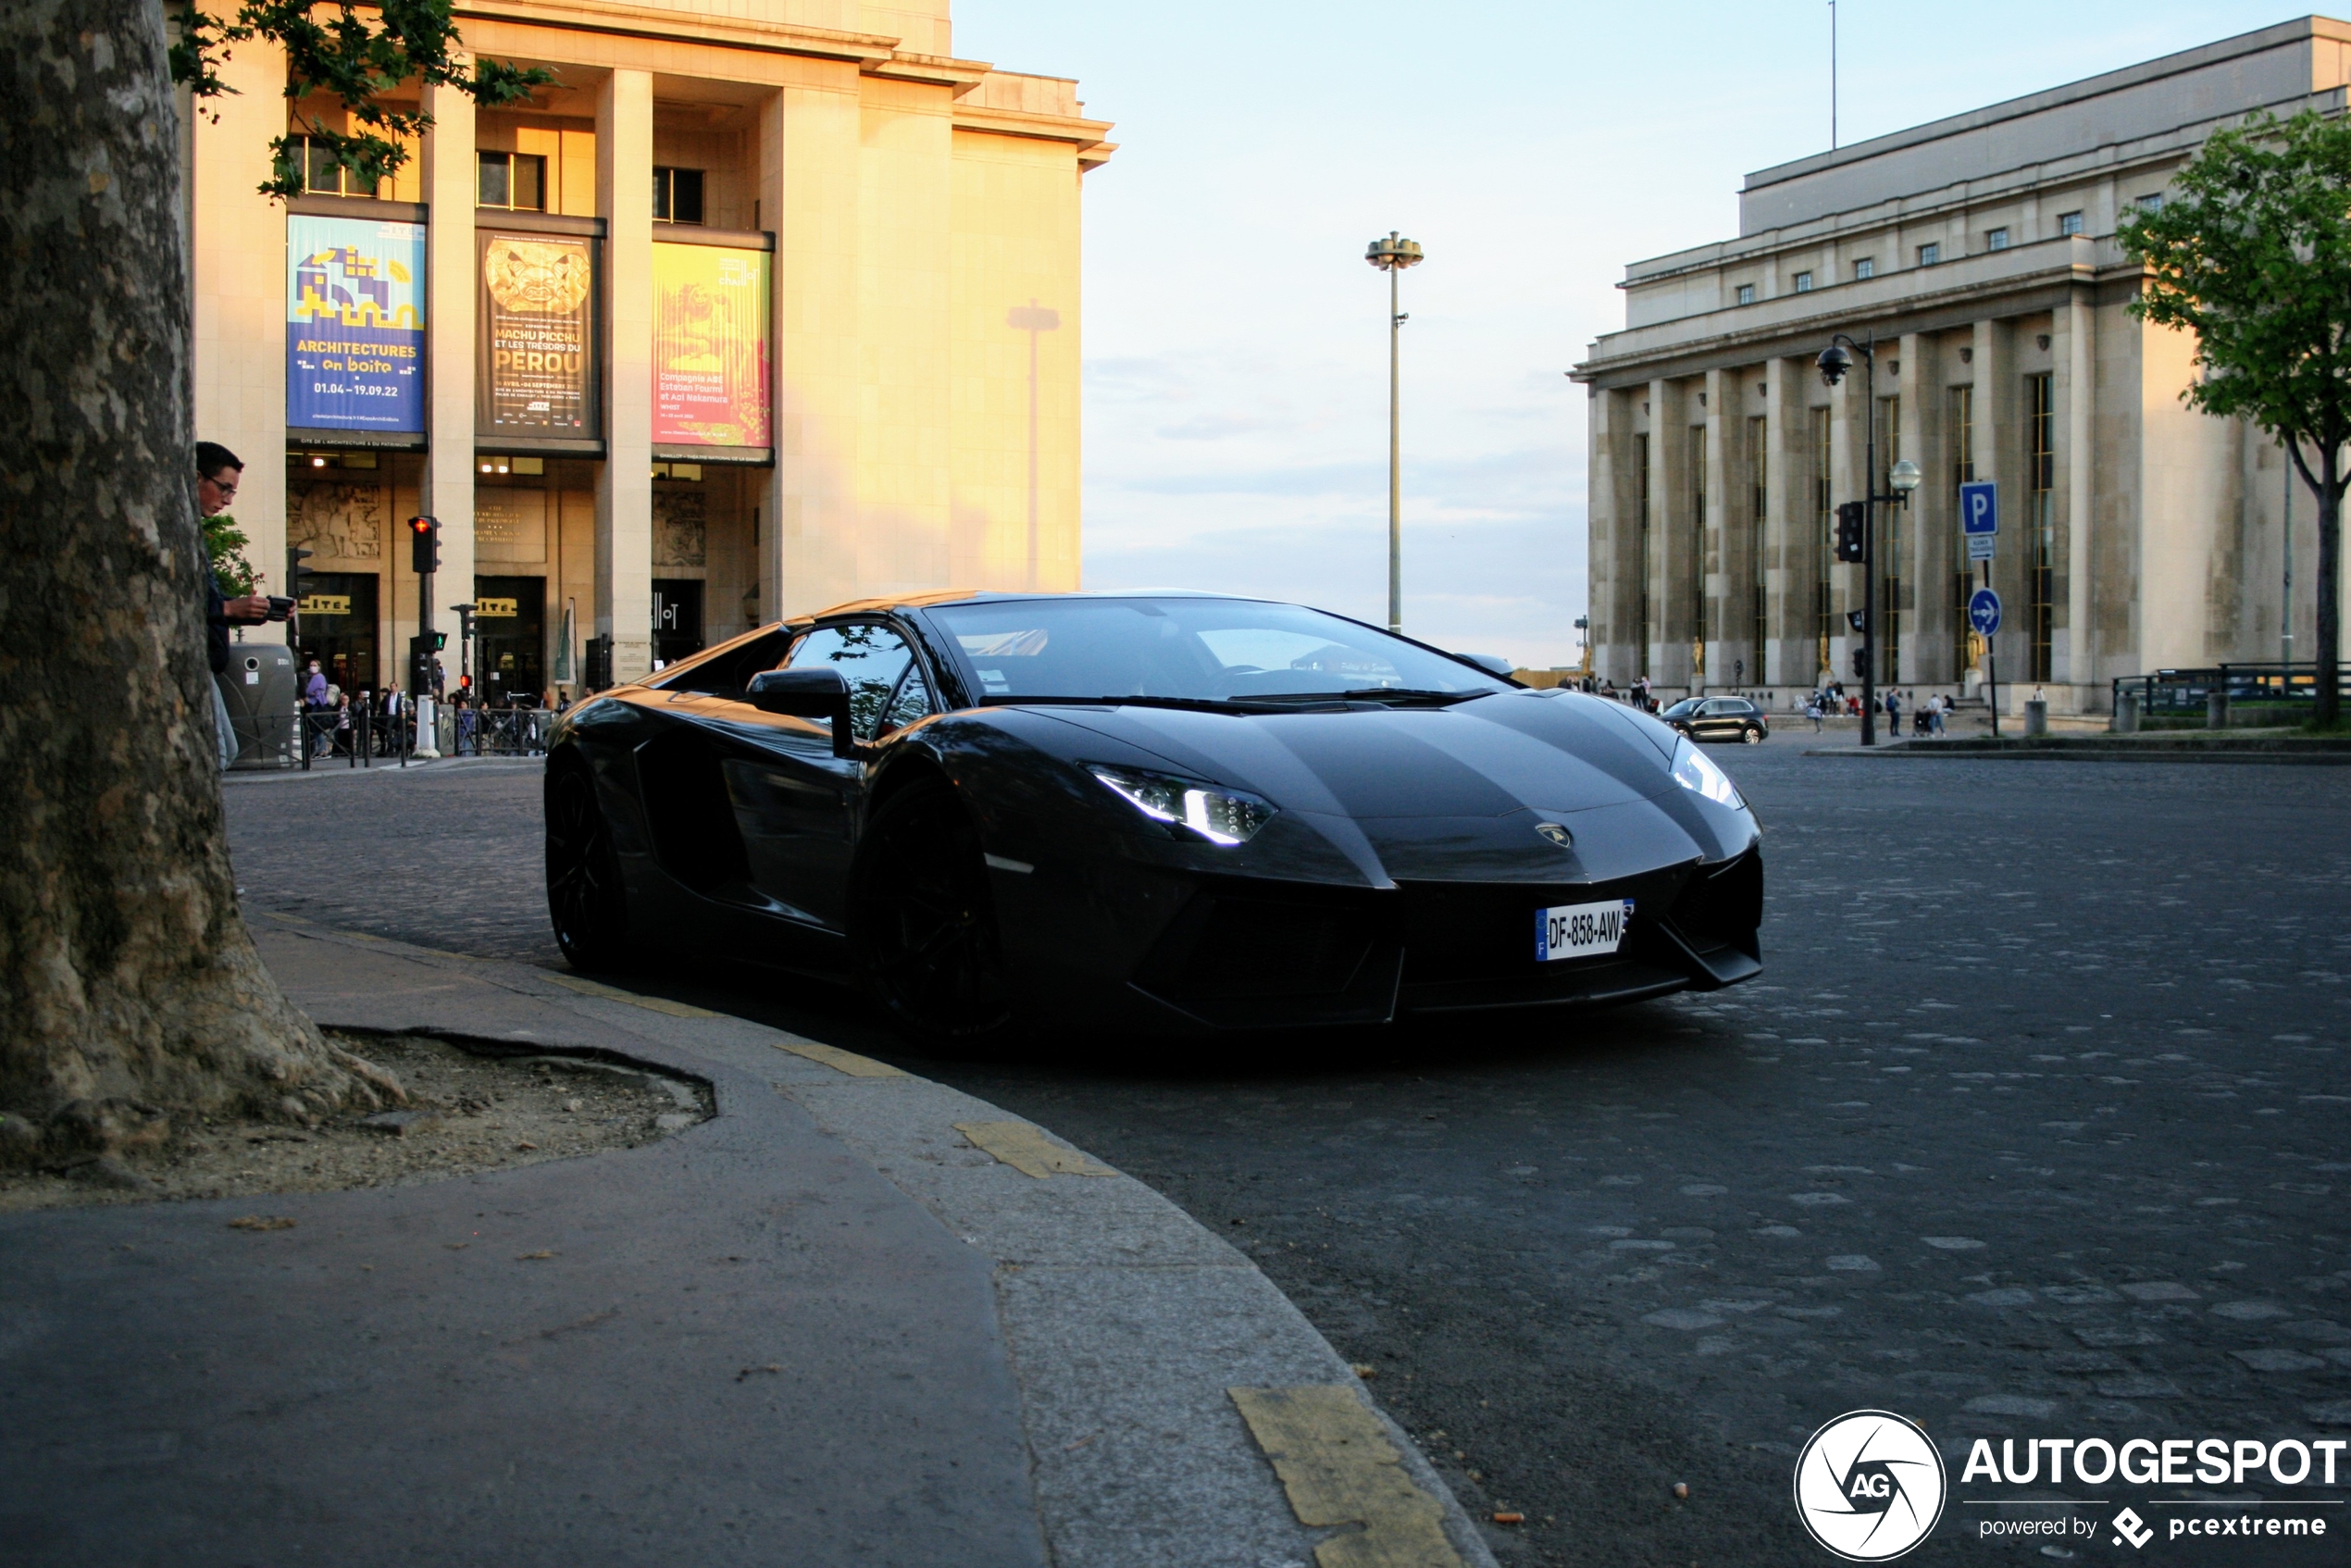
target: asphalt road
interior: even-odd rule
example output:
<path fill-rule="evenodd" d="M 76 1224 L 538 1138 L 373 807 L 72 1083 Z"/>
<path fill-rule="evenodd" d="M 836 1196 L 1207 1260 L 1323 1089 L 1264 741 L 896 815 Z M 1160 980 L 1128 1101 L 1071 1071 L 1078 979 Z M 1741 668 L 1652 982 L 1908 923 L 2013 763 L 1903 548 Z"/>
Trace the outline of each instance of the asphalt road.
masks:
<path fill-rule="evenodd" d="M 2221 1500 L 2351 1497 L 2351 1453 L 2332 1487 L 1999 1485 L 1960 1477 L 1972 1438 L 2351 1437 L 2351 1070 L 2344 1052 L 2351 960 L 2351 775 L 2327 767 L 1808 757 L 1809 733 L 1717 752 L 1767 825 L 1767 974 L 1750 986 L 1604 1013 L 1477 1019 L 1218 1049 L 1086 1040 L 1002 1062 L 927 1062 L 869 1025 L 841 992 L 754 973 L 681 968 L 631 981 L 885 1056 L 1030 1117 L 1151 1184 L 1250 1251 L 1439 1462 L 1474 1513 L 1521 1511 L 1528 1523 L 1493 1532 L 1506 1562 L 1820 1564 L 1789 1498 L 1793 1461 L 1821 1423 L 1857 1407 L 1898 1411 L 1929 1429 L 1950 1462 L 1950 1509 L 1912 1562 L 2135 1557 L 2101 1523 L 2127 1501 L 2161 1531 Z M 231 837 L 249 902 L 429 945 L 557 964 L 540 902 L 536 769 L 495 765 L 230 786 Z M 2283 1510 L 2332 1521 L 2324 1542 L 2160 1540 L 2147 1555 L 2208 1562 L 2343 1562 L 2351 1506 Z M 2009 1499 L 2086 1499 L 2078 1537 L 1983 1539 L 1984 1522 L 2065 1516 Z"/>

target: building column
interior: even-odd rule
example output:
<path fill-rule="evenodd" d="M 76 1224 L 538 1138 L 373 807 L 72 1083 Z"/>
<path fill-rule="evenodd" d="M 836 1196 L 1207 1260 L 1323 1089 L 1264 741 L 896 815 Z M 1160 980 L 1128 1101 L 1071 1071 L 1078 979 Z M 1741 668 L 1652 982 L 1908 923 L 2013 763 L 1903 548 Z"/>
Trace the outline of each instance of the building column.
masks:
<path fill-rule="evenodd" d="M 754 481 L 754 581 L 759 597 L 756 624 L 777 623 L 787 615 L 784 545 L 788 532 L 796 541 L 801 524 L 796 468 L 801 448 L 801 411 L 790 398 L 784 374 L 785 355 L 779 351 L 784 336 L 787 254 L 782 239 L 787 211 L 785 118 L 789 93 L 778 90 L 761 106 L 758 124 L 756 226 L 778 236 L 770 256 L 769 296 L 770 439 L 777 461 Z"/>
<path fill-rule="evenodd" d="M 653 367 L 652 234 L 653 81 L 649 71 L 616 68 L 599 86 L 597 100 L 597 205 L 605 220 L 604 434 L 606 455 L 596 483 L 595 632 L 612 638 L 614 680 L 620 684 L 643 678 L 652 669 L 651 538 Z"/>
<path fill-rule="evenodd" d="M 1933 646 L 1926 635 L 1931 623 L 1928 607 L 1948 596 L 1947 583 L 1938 589 L 1934 574 L 1938 554 L 1930 541 L 1940 513 L 1934 499 L 1937 466 L 1930 457 L 1937 449 L 1932 435 L 1940 429 L 1940 410 L 1931 406 L 1934 385 L 1933 339 L 1910 332 L 1899 339 L 1897 384 L 1901 411 L 1900 448 L 1887 462 L 1908 458 L 1922 469 L 1922 484 L 1908 506 L 1897 511 L 1889 537 L 1899 531 L 1898 565 L 1903 604 L 1899 606 L 1902 633 L 1893 678 L 1905 685 L 1935 679 Z"/>
<path fill-rule="evenodd" d="M 1759 679 L 1773 687 L 1810 686 L 1815 667 L 1810 653 L 1810 578 L 1805 574 L 1810 559 L 1803 543 L 1810 527 L 1809 478 L 1803 457 L 1804 407 L 1797 392 L 1801 383 L 1797 363 L 1776 355 L 1763 366 L 1767 461 L 1766 597 L 1770 636 L 1760 657 Z"/>
<path fill-rule="evenodd" d="M 1623 535 L 1623 513 L 1618 493 L 1617 420 L 1612 417 L 1621 394 L 1597 386 L 1587 387 L 1587 449 L 1590 470 L 1588 478 L 1586 631 L 1592 671 L 1614 678 L 1620 666 L 1610 644 L 1621 635 L 1623 621 L 1614 599 L 1623 577 L 1617 556 Z"/>
<path fill-rule="evenodd" d="M 1678 422 L 1669 382 L 1660 378 L 1648 383 L 1646 399 L 1648 429 L 1648 492 L 1649 499 L 1642 531 L 1643 598 L 1647 612 L 1642 621 L 1642 656 L 1636 674 L 1647 674 L 1654 684 L 1668 680 L 1672 621 L 1670 587 L 1673 515 L 1671 454 L 1677 445 L 1673 430 Z"/>
<path fill-rule="evenodd" d="M 448 689 L 454 690 L 463 663 L 456 648 L 461 625 L 454 605 L 474 601 L 475 414 L 479 275 L 474 216 L 477 198 L 476 110 L 472 98 L 452 88 L 427 86 L 424 106 L 435 120 L 420 146 L 422 194 L 428 205 L 426 306 L 427 451 L 419 495 L 419 509 L 441 523 L 440 568 L 434 578 L 434 625 L 449 636 L 451 652 L 443 656 Z M 412 619 L 397 625 L 389 653 L 392 666 L 405 673 L 406 640 L 417 625 Z M 395 579 L 410 565 L 403 525 L 390 564 Z"/>
<path fill-rule="evenodd" d="M 2067 305 L 2055 322 L 2064 335 L 2064 352 L 2057 357 L 2056 394 L 2064 410 L 2063 457 L 2067 589 L 2067 617 L 2063 662 L 2051 661 L 2073 691 L 2076 711 L 2087 711 L 2095 700 L 2096 641 L 2093 623 L 2093 554 L 2094 493 L 2092 437 L 2095 407 L 2095 327 L 2091 289 L 2077 285 L 2070 291 Z"/>
<path fill-rule="evenodd" d="M 240 44 L 220 62 L 219 73 L 230 92 L 211 99 L 189 118 L 189 269 L 192 290 L 193 436 L 227 446 L 246 464 L 230 514 L 248 539 L 247 557 L 265 579 L 264 592 L 285 592 L 286 491 L 286 220 L 283 206 L 257 190 L 274 173 L 268 142 L 286 131 L 285 55 L 274 44 L 257 39 Z M 257 627 L 243 633 L 251 641 L 283 641 L 284 628 Z"/>
<path fill-rule="evenodd" d="M 1739 427 L 1735 418 L 1739 375 L 1717 368 L 1707 371 L 1704 383 L 1706 514 L 1692 520 L 1696 545 L 1700 554 L 1696 568 L 1702 583 L 1698 626 L 1693 628 L 1693 641 L 1703 646 L 1704 672 L 1700 687 L 1734 685 L 1731 650 L 1737 629 L 1730 614 L 1734 561 L 1744 559 L 1744 549 L 1734 552 L 1730 478 L 1741 470 L 1727 452 L 1728 440 Z"/>

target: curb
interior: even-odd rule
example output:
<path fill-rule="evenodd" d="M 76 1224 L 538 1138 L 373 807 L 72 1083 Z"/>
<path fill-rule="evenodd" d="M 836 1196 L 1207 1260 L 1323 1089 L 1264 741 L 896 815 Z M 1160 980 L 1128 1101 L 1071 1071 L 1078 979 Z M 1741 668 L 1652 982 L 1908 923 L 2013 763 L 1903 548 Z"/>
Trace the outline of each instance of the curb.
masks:
<path fill-rule="evenodd" d="M 551 1032 L 532 1031 L 531 1049 L 586 1048 L 602 1058 L 627 1057 L 613 1030 L 653 1043 L 642 1064 L 678 1074 L 696 1056 L 738 1070 L 712 1074 L 721 1117 L 744 1072 L 759 1078 L 992 1265 L 998 1325 L 1012 1362 L 1039 1522 L 1056 1568 L 1194 1568 L 1201 1562 L 1304 1564 L 1311 1561 L 1495 1568 L 1488 1543 L 1413 1442 L 1373 1400 L 1347 1363 L 1250 1260 L 1153 1189 L 989 1103 L 877 1061 L 748 1021 L 556 971 L 437 952 L 268 915 L 294 935 L 453 971 L 547 1004 Z M 1269 1403 L 1321 1413 L 1282 1425 L 1282 1452 L 1244 1412 Z M 381 1030 L 399 1024 L 314 1004 L 324 1024 Z M 418 1018 L 411 1032 L 449 1033 L 447 1019 Z M 563 1031 L 565 1014 L 587 1027 Z"/>
<path fill-rule="evenodd" d="M 1814 748 L 1803 752 L 1808 756 L 1998 760 L 2121 761 L 2143 763 L 2236 764 L 2295 765 L 2351 765 L 2351 748 L 2339 748 L 2319 742 L 2271 743 L 2259 749 L 2208 746 L 2150 745 L 2087 741 L 2050 745 L 1908 742 L 1877 747 Z"/>

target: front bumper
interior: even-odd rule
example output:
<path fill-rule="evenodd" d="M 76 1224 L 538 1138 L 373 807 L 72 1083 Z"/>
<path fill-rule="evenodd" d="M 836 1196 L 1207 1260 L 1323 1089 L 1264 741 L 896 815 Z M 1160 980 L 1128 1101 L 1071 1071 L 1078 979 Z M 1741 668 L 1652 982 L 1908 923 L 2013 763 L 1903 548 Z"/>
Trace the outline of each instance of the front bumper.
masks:
<path fill-rule="evenodd" d="M 1712 865 L 1693 862 L 1602 884 L 1406 882 L 1390 890 L 1333 890 L 1233 879 L 1201 882 L 1135 967 L 1126 986 L 1135 998 L 1155 1004 L 1172 1026 L 1220 1029 L 1380 1023 L 1404 1014 L 1626 1002 L 1687 989 L 1715 989 L 1759 975 L 1762 872 L 1759 849 Z M 1634 918 L 1618 953 L 1544 964 L 1534 957 L 1535 912 L 1549 905 L 1621 898 L 1635 900 Z"/>

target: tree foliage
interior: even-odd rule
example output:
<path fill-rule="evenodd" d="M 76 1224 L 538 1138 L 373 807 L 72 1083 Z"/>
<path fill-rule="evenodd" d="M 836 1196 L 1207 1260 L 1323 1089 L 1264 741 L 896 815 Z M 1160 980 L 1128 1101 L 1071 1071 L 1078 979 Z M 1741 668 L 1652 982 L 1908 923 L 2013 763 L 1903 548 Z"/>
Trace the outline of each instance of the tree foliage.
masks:
<path fill-rule="evenodd" d="M 240 597 L 258 591 L 264 579 L 243 554 L 250 541 L 230 515 L 225 513 L 202 519 L 204 543 L 210 566 L 227 597 Z"/>
<path fill-rule="evenodd" d="M 364 10 L 350 0 L 330 6 L 299 0 L 248 0 L 230 17 L 215 16 L 188 0 L 177 15 L 177 37 L 168 53 L 172 80 L 190 88 L 197 102 L 236 91 L 222 81 L 217 68 L 232 44 L 262 38 L 282 45 L 288 61 L 287 98 L 297 103 L 321 91 L 339 99 L 356 129 L 347 131 L 327 125 L 315 115 L 304 116 L 304 135 L 364 189 L 372 190 L 407 161 L 409 142 L 432 124 L 429 115 L 394 107 L 383 97 L 411 80 L 463 91 L 486 108 L 525 100 L 533 87 L 554 80 L 550 71 L 477 60 L 470 76 L 454 56 L 459 44 L 449 0 L 373 0 Z M 259 190 L 282 198 L 305 189 L 303 150 L 291 133 L 272 140 L 273 175 Z"/>
<path fill-rule="evenodd" d="M 2351 478 L 2341 458 L 2351 437 L 2351 121 L 2310 110 L 2283 121 L 2265 113 L 2214 133 L 2173 178 L 2173 197 L 2129 214 L 2117 228 L 2125 254 L 2146 268 L 2141 293 L 2129 308 L 2141 321 L 2196 333 L 2198 377 L 2181 395 L 2191 406 L 2216 417 L 2243 418 L 2282 442 L 2319 502 L 2318 722 L 2335 723 L 2341 503 Z"/>

